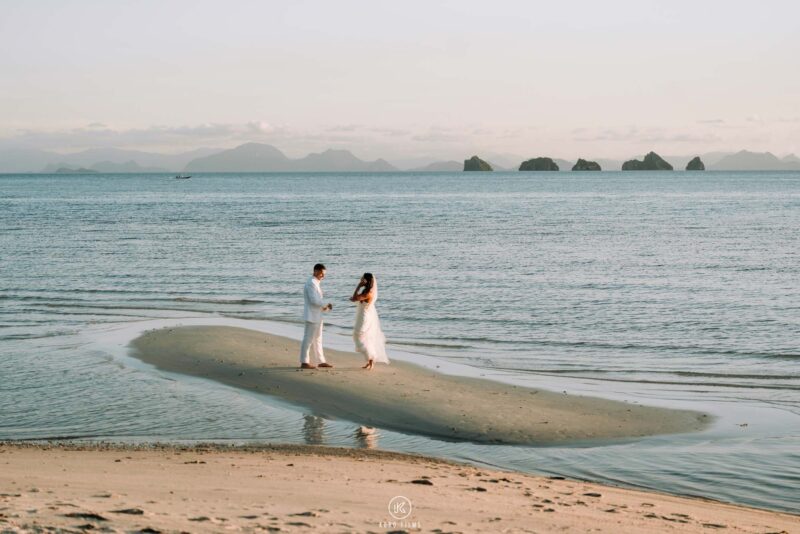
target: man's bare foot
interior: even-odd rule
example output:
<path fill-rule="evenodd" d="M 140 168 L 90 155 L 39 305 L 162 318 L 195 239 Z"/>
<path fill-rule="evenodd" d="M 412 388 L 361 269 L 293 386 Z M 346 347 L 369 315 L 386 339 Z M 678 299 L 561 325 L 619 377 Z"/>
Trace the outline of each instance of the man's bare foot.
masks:
<path fill-rule="evenodd" d="M 317 367 L 324 368 L 331 368 L 335 367 L 331 364 L 326 362 L 322 362 L 324 363 L 320 363 Z"/>
<path fill-rule="evenodd" d="M 300 367 L 300 369 L 316 369 L 316 366 L 308 363 L 302 363 Z"/>

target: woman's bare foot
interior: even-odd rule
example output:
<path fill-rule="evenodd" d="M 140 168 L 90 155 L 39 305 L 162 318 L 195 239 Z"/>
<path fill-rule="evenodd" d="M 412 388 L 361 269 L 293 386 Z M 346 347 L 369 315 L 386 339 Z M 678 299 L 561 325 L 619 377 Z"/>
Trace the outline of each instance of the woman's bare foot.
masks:
<path fill-rule="evenodd" d="M 374 362 L 370 359 L 362 368 L 363 369 L 371 370 L 373 367 Z"/>

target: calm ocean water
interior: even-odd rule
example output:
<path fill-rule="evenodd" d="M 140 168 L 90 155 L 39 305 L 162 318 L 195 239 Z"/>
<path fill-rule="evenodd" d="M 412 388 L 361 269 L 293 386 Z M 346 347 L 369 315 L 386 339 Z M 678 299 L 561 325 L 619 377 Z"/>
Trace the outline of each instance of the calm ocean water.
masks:
<path fill-rule="evenodd" d="M 315 261 L 329 266 L 324 288 L 335 306 L 326 332 L 347 334 L 354 312 L 346 299 L 363 271 L 376 272 L 381 286 L 380 313 L 393 350 L 428 355 L 524 383 L 662 405 L 708 410 L 719 418 L 707 432 L 602 445 L 542 448 L 453 443 L 379 430 L 378 446 L 536 472 L 553 473 L 795 511 L 800 509 L 800 217 L 799 173 L 601 173 L 385 174 L 210 174 L 177 181 L 166 175 L 0 176 L 0 439 L 214 440 L 296 442 L 366 446 L 348 421 L 328 420 L 273 400 L 204 381 L 159 373 L 99 344 L 97 338 L 142 321 L 270 320 L 292 328 L 300 320 L 302 285 Z"/>

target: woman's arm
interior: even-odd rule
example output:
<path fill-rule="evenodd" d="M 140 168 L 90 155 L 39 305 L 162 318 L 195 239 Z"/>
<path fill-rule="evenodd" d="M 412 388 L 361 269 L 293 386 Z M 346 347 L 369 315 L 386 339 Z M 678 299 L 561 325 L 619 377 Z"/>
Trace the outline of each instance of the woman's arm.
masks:
<path fill-rule="evenodd" d="M 359 285 L 354 292 L 353 296 L 350 300 L 354 302 L 358 302 L 362 301 L 371 302 L 374 294 L 374 288 L 369 291 L 368 293 L 364 294 L 358 294 L 359 289 L 363 286 Z"/>
<path fill-rule="evenodd" d="M 364 284 L 363 283 L 359 283 L 355 289 L 353 294 L 351 298 L 350 299 L 351 302 L 357 302 L 363 300 L 362 295 L 361 297 L 358 293 L 361 288 Z"/>
<path fill-rule="evenodd" d="M 374 294 L 374 288 L 367 293 L 362 295 L 356 295 L 354 301 L 364 301 L 368 303 L 372 302 Z"/>

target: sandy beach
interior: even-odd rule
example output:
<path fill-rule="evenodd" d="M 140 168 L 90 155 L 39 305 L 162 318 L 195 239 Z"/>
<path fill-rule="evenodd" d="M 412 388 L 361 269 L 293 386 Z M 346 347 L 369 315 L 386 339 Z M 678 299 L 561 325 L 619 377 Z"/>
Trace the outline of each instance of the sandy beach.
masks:
<path fill-rule="evenodd" d="M 394 430 L 446 439 L 491 443 L 544 445 L 603 439 L 607 440 L 633 438 L 649 435 L 696 431 L 705 427 L 712 418 L 704 413 L 669 409 L 514 386 L 483 379 L 450 376 L 404 362 L 394 361 L 388 366 L 380 365 L 373 371 L 362 371 L 363 359 L 359 354 L 326 350 L 327 359 L 335 364 L 334 369 L 298 370 L 299 343 L 295 340 L 246 329 L 223 326 L 188 326 L 147 332 L 132 342 L 134 356 L 163 370 L 208 378 L 230 385 L 271 395 L 311 408 L 316 414 Z"/>
<path fill-rule="evenodd" d="M 489 470 L 432 459 L 379 451 L 303 446 L 249 448 L 154 446 L 140 448 L 97 445 L 1 445 L 0 450 L 0 532 L 87 531 L 118 532 L 551 532 L 716 532 L 756 533 L 800 531 L 800 517 L 704 500 L 609 487 L 584 482 Z M 392 511 L 403 519 L 393 518 L 388 506 L 394 497 L 409 499 L 405 505 Z"/>

